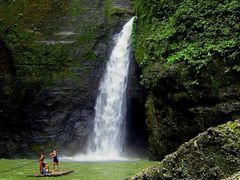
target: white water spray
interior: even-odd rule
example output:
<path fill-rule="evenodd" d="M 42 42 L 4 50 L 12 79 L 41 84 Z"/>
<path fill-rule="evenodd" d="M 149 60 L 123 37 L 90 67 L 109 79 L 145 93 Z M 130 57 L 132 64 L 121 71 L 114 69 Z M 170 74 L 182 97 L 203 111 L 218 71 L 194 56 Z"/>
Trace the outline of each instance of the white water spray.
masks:
<path fill-rule="evenodd" d="M 125 133 L 125 127 L 126 105 L 126 93 L 127 79 L 130 55 L 131 35 L 132 31 L 133 17 L 123 28 L 121 32 L 117 35 L 116 44 L 111 54 L 109 62 L 108 61 L 106 72 L 99 88 L 100 92 L 99 96 L 98 96 L 95 108 L 95 114 L 94 137 L 94 141 L 91 147 L 96 148 L 90 150 L 90 154 L 94 154 L 99 156 L 103 158 L 119 159 L 121 153 L 123 149 Z"/>
<path fill-rule="evenodd" d="M 126 92 L 128 72 L 129 66 L 131 46 L 131 37 L 134 17 L 126 23 L 121 31 L 116 37 L 116 42 L 115 46 L 112 51 L 109 61 L 108 60 L 106 71 L 100 85 L 99 90 L 99 95 L 98 95 L 95 107 L 94 130 L 93 136 L 94 137 L 90 138 L 89 147 L 86 155 L 79 155 L 68 160 L 87 161 L 95 161 L 118 160 L 125 160 L 121 157 L 121 153 L 123 149 L 125 138 L 125 129 L 126 107 Z"/>

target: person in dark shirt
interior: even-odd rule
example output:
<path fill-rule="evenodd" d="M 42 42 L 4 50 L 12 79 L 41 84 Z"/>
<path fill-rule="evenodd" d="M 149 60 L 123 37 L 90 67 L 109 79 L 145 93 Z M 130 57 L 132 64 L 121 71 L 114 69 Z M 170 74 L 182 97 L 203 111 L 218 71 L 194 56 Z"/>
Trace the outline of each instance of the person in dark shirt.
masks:
<path fill-rule="evenodd" d="M 57 151 L 56 150 L 52 150 L 54 151 L 50 153 L 50 155 L 53 160 L 53 169 L 55 172 L 55 166 L 57 166 L 57 170 L 59 170 L 59 160 L 57 155 Z"/>

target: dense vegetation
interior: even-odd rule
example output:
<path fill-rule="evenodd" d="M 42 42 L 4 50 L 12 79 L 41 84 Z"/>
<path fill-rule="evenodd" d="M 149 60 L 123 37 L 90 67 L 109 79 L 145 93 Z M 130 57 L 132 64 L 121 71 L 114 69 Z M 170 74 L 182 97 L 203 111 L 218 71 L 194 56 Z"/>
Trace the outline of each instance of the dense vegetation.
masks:
<path fill-rule="evenodd" d="M 183 142 L 209 127 L 231 120 L 235 119 L 239 117 L 239 108 L 233 107 L 235 103 L 239 104 L 239 95 L 240 49 L 240 41 L 239 37 L 240 23 L 240 4 L 238 0 L 204 0 L 200 1 L 186 0 L 177 0 L 171 1 L 163 0 L 159 1 L 151 0 L 134 0 L 137 17 L 134 36 L 135 42 L 135 57 L 142 71 L 141 82 L 147 91 L 147 101 L 146 103 L 150 150 L 153 158 L 161 159 L 163 156 L 172 151 Z"/>
<path fill-rule="evenodd" d="M 142 79 L 142 83 L 151 89 L 157 86 L 159 79 L 157 71 L 154 71 L 158 63 L 170 66 L 177 63 L 184 62 L 186 67 L 182 71 L 187 71 L 188 81 L 185 82 L 189 88 L 201 86 L 205 81 L 201 83 L 201 79 L 208 80 L 208 84 L 213 84 L 218 87 L 223 83 L 215 80 L 213 76 L 218 72 L 207 73 L 207 68 L 216 61 L 220 59 L 224 68 L 224 73 L 228 74 L 235 73 L 240 71 L 239 62 L 239 32 L 240 28 L 239 21 L 239 17 L 240 5 L 238 1 L 202 1 L 198 2 L 190 1 L 181 1 L 161 1 L 157 3 L 154 1 L 136 1 L 136 8 L 138 16 L 137 38 L 136 53 L 136 57 L 141 66 L 144 70 Z"/>

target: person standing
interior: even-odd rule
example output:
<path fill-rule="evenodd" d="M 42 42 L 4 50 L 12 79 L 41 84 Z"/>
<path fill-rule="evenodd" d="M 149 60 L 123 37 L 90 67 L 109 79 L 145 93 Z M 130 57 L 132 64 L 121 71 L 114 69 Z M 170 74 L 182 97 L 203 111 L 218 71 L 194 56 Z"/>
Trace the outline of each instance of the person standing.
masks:
<path fill-rule="evenodd" d="M 59 171 L 59 160 L 57 155 L 57 151 L 56 150 L 52 150 L 54 151 L 50 153 L 50 155 L 53 160 L 53 171 L 55 171 L 55 166 L 57 166 L 57 170 Z"/>

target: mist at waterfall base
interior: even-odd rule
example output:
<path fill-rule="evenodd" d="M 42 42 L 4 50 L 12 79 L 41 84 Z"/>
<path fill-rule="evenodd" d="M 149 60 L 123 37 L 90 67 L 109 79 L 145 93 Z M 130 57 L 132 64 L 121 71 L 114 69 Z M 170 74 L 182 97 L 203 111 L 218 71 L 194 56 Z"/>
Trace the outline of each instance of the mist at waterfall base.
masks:
<path fill-rule="evenodd" d="M 122 154 L 123 150 L 126 139 L 126 94 L 129 66 L 130 61 L 131 45 L 131 37 L 134 18 L 133 16 L 123 27 L 120 33 L 116 35 L 115 45 L 111 53 L 109 60 L 107 64 L 106 71 L 104 75 L 100 84 L 99 90 L 99 94 L 96 101 L 95 107 L 94 130 L 93 134 L 89 139 L 89 143 L 86 154 L 79 154 L 72 157 L 62 157 L 63 160 L 78 161 L 120 161 L 129 160 Z"/>

